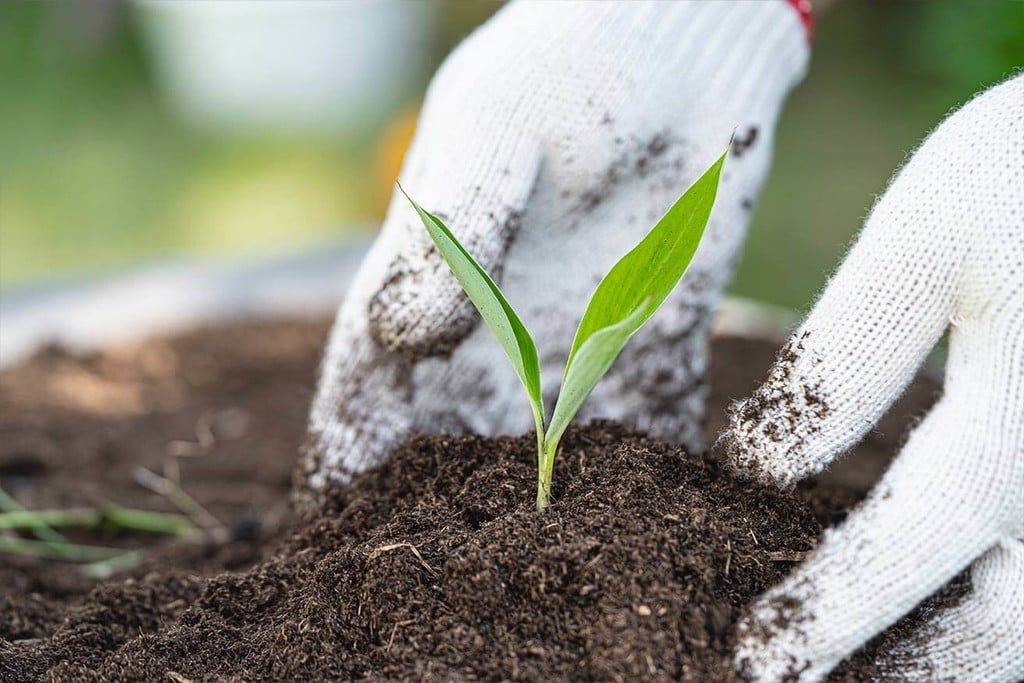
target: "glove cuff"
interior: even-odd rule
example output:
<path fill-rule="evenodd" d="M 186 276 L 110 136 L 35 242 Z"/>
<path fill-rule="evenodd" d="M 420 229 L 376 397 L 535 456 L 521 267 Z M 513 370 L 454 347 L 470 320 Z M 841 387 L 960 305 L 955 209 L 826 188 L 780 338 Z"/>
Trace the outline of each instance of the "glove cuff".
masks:
<path fill-rule="evenodd" d="M 799 9 L 800 0 L 782 0 L 775 2 L 737 3 L 741 13 L 732 12 L 715 31 L 715 42 L 725 41 L 720 53 L 727 56 L 722 65 L 723 88 L 732 91 L 729 99 L 739 107 L 757 111 L 778 111 L 787 94 L 805 77 L 810 57 L 810 37 L 813 25 L 808 14 Z"/>
<path fill-rule="evenodd" d="M 805 29 L 806 35 L 809 42 L 813 41 L 816 28 L 816 23 L 810 0 L 786 0 L 796 11 Z"/>
<path fill-rule="evenodd" d="M 623 58 L 646 62 L 649 68 L 665 72 L 664 87 L 702 87 L 701 99 L 710 103 L 725 104 L 746 115 L 777 111 L 790 91 L 805 75 L 811 57 L 806 0 L 760 0 L 749 2 L 716 2 L 708 0 L 688 2 L 654 2 L 599 3 L 597 7 L 588 4 L 589 11 L 578 21 L 577 28 L 596 45 L 607 45 L 626 39 L 632 46 Z"/>

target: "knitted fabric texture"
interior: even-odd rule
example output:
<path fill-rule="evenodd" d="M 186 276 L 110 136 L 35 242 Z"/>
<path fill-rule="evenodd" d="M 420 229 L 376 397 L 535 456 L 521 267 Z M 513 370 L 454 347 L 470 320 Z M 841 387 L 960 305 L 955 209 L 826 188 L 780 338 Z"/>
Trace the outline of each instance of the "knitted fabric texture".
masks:
<path fill-rule="evenodd" d="M 863 436 L 901 392 L 940 337 L 948 330 L 950 343 L 943 397 L 915 431 L 875 491 L 841 526 L 826 533 L 817 552 L 786 581 L 759 600 L 741 626 L 737 668 L 758 680 L 819 680 L 844 657 L 891 624 L 967 567 L 971 567 L 972 591 L 956 608 L 935 614 L 920 632 L 888 654 L 882 669 L 904 680 L 1014 681 L 1024 678 L 1024 239 L 1024 76 L 1017 76 L 980 95 L 944 121 L 907 162 L 872 211 L 858 240 L 809 315 L 780 355 L 765 384 L 750 398 L 735 407 L 724 443 L 734 468 L 749 477 L 784 488 L 821 470 Z"/>

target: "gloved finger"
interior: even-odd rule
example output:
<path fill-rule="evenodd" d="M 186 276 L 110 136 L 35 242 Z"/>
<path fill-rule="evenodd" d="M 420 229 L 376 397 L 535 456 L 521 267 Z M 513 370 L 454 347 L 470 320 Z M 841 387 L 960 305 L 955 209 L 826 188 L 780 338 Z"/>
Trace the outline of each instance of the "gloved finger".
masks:
<path fill-rule="evenodd" d="M 818 680 L 825 676 L 839 661 L 900 618 L 925 597 L 930 595 L 995 543 L 1008 524 L 1001 511 L 1013 485 L 1013 472 L 998 468 L 964 468 L 964 456 L 979 440 L 977 431 L 969 427 L 983 406 L 966 406 L 954 396 L 946 396 L 914 432 L 904 450 L 863 505 L 838 528 L 827 531 L 817 551 L 785 581 L 758 599 L 738 628 L 739 642 L 735 657 L 737 669 L 757 680 Z M 991 454 L 973 453 L 981 461 Z"/>
<path fill-rule="evenodd" d="M 883 677 L 907 681 L 984 681 L 994 683 L 1024 680 L 1024 542 L 1010 537 L 988 551 L 971 568 L 971 590 L 956 606 L 938 611 L 908 636 L 879 657 L 878 667 Z"/>
<path fill-rule="evenodd" d="M 406 191 L 428 211 L 440 217 L 492 277 L 500 278 L 501 263 L 515 236 L 539 170 L 540 148 L 507 122 L 492 129 L 486 125 L 492 118 L 481 114 L 481 119 L 465 126 L 460 117 L 450 120 L 435 110 L 421 126 L 401 176 Z M 478 315 L 426 233 L 421 222 L 402 194 L 395 190 L 380 237 L 391 245 L 393 257 L 386 267 L 382 284 L 369 303 L 370 334 L 384 349 L 418 357 L 442 355 L 451 351 L 477 324 Z"/>
<path fill-rule="evenodd" d="M 383 462 L 393 446 L 407 437 L 411 423 L 411 410 L 408 362 L 398 355 L 385 353 L 366 335 L 350 337 L 344 334 L 330 341 L 345 350 L 332 354 L 329 348 L 327 359 L 333 362 L 341 378 L 328 385 L 323 377 L 311 410 L 307 440 L 303 447 L 302 466 L 308 488 L 314 492 L 326 490 L 329 485 L 347 485 L 354 475 Z"/>
<path fill-rule="evenodd" d="M 321 365 L 317 390 L 311 405 L 306 440 L 302 448 L 299 476 L 302 480 L 297 489 L 312 502 L 332 484 L 346 485 L 353 475 L 383 461 L 393 446 L 405 437 L 411 425 L 410 382 L 408 362 L 400 356 L 381 349 L 369 335 L 369 325 L 365 312 L 370 297 L 378 290 L 381 274 L 391 255 L 390 246 L 379 238 L 364 259 L 340 308 L 331 332 Z"/>
<path fill-rule="evenodd" d="M 883 198 L 877 203 L 861 234 L 808 317 L 781 352 L 765 383 L 748 399 L 734 406 L 722 443 L 735 470 L 743 476 L 786 487 L 804 477 L 821 471 L 829 462 L 855 444 L 903 390 L 947 326 L 953 312 L 959 280 L 959 266 L 970 242 L 939 217 L 960 215 L 960 194 L 955 186 L 957 173 L 936 180 L 936 170 L 950 166 L 942 154 L 941 127 L 900 171 Z M 930 188 L 925 197 L 919 188 Z"/>

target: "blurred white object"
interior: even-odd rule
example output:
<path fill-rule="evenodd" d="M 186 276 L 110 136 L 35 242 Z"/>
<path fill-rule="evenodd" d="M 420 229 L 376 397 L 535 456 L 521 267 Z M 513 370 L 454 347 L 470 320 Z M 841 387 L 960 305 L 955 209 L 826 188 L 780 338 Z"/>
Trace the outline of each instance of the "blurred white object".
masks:
<path fill-rule="evenodd" d="M 170 262 L 132 270 L 95 281 L 4 292 L 0 297 L 0 367 L 7 367 L 28 356 L 47 343 L 57 343 L 76 352 L 89 352 L 108 346 L 140 340 L 150 335 L 181 330 L 200 324 L 242 316 L 305 315 L 326 315 L 336 308 L 368 246 L 347 244 L 279 257 L 271 261 L 232 264 L 221 261 L 192 261 Z"/>
<path fill-rule="evenodd" d="M 432 2 L 403 2 L 399 0 L 237 0 L 229 2 L 170 0 L 136 0 L 139 18 L 161 82 L 172 103 L 193 122 L 206 127 L 232 128 L 362 130 L 400 103 L 426 63 L 423 54 L 432 31 L 436 5 Z"/>

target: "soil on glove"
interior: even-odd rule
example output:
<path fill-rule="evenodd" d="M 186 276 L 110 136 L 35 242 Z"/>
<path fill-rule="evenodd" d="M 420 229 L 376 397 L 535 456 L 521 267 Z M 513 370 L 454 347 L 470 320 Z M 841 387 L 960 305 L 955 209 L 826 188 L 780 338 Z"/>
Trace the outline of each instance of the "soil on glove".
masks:
<path fill-rule="evenodd" d="M 534 438 L 416 437 L 395 452 L 387 466 L 359 477 L 349 491 L 312 521 L 292 520 L 285 501 L 327 320 L 239 323 L 206 329 L 82 359 L 54 349 L 0 375 L 0 485 L 30 508 L 116 503 L 153 510 L 176 511 L 171 496 L 138 485 L 140 466 L 176 482 L 210 515 L 196 514 L 211 529 L 202 545 L 137 534 L 80 532 L 76 540 L 147 549 L 144 565 L 99 584 L 82 576 L 77 566 L 0 554 L 0 680 L 215 680 L 376 678 L 381 679 L 728 679 L 732 623 L 754 596 L 783 577 L 869 484 L 897 445 L 911 417 L 922 414 L 935 395 L 934 385 L 922 379 L 859 449 L 858 459 L 872 463 L 849 477 L 842 469 L 789 495 L 737 484 L 712 457 L 696 456 L 606 422 L 569 430 L 555 472 L 554 505 L 544 516 L 534 512 Z M 747 395 L 765 374 L 776 350 L 767 343 L 725 339 L 714 342 L 710 433 L 718 431 L 727 401 Z M 871 668 L 854 660 L 843 674 L 854 681 Z"/>

